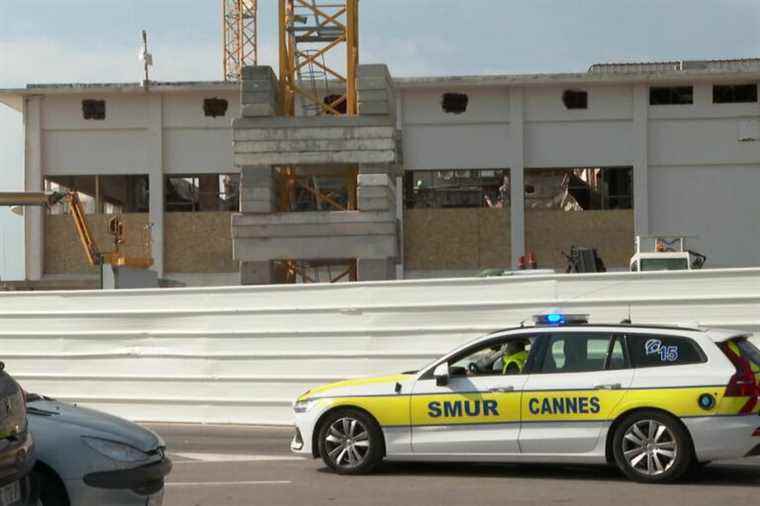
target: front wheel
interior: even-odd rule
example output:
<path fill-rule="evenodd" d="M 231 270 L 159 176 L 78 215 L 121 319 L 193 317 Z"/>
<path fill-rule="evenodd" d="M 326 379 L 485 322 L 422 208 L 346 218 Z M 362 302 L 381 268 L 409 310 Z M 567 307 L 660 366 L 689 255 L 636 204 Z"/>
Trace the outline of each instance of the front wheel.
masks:
<path fill-rule="evenodd" d="M 657 411 L 642 411 L 626 417 L 618 426 L 613 437 L 613 450 L 616 463 L 623 473 L 632 480 L 645 483 L 659 483 L 677 480 L 690 468 L 694 459 L 689 435 L 677 420 L 671 416 Z"/>
<path fill-rule="evenodd" d="M 338 474 L 364 474 L 369 472 L 382 460 L 384 453 L 382 432 L 376 421 L 362 411 L 351 409 L 341 409 L 328 415 L 322 424 L 318 436 L 318 445 L 319 453 L 327 466 Z"/>

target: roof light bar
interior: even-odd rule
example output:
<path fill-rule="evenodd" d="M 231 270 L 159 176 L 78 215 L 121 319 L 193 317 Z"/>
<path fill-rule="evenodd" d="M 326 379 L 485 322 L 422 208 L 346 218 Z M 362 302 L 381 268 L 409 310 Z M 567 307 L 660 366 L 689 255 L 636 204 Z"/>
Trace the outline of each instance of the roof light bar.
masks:
<path fill-rule="evenodd" d="M 533 316 L 533 320 L 536 325 L 545 326 L 562 326 L 570 324 L 587 324 L 590 316 L 586 314 L 565 314 L 565 313 L 553 311 Z"/>

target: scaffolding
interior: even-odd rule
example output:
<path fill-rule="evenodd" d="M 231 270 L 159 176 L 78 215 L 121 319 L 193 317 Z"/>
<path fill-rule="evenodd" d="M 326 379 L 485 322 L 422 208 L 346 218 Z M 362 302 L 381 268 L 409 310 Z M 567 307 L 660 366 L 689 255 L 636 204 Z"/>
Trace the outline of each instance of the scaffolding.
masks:
<path fill-rule="evenodd" d="M 239 81 L 241 77 L 241 69 L 245 66 L 256 66 L 258 61 L 257 30 L 257 0 L 222 0 L 223 44 L 223 65 L 224 81 Z"/>

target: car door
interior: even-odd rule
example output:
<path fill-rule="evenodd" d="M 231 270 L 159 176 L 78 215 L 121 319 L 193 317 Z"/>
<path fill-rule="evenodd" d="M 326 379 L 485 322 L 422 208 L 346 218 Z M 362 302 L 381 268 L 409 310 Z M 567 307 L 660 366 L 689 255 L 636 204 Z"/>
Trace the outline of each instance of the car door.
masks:
<path fill-rule="evenodd" d="M 522 454 L 580 454 L 594 452 L 597 448 L 603 428 L 609 425 L 610 418 L 616 407 L 624 398 L 633 380 L 633 370 L 629 366 L 629 360 L 623 337 L 610 333 L 581 328 L 577 329 L 559 329 L 544 336 L 539 343 L 534 371 L 527 378 L 522 399 L 522 426 L 519 439 Z"/>
<path fill-rule="evenodd" d="M 415 455 L 479 456 L 519 454 L 518 440 L 521 414 L 521 394 L 527 378 L 525 370 L 511 374 L 504 374 L 502 358 L 508 342 L 515 339 L 523 340 L 526 350 L 531 351 L 535 336 L 523 335 L 492 339 L 469 348 L 448 359 L 450 374 L 447 385 L 439 385 L 432 373 L 422 376 L 414 386 L 411 398 L 412 450 Z"/>

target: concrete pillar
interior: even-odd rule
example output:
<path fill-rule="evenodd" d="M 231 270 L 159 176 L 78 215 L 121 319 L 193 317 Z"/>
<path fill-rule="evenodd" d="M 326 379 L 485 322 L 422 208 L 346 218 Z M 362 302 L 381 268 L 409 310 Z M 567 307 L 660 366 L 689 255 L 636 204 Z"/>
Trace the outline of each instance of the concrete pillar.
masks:
<path fill-rule="evenodd" d="M 157 273 L 158 277 L 163 277 L 165 273 L 164 253 L 165 223 L 165 197 L 165 186 L 163 166 L 163 103 L 161 94 L 152 94 L 149 98 L 148 131 L 146 147 L 149 179 L 149 222 L 151 226 L 151 253 L 154 263 L 152 269 Z"/>
<path fill-rule="evenodd" d="M 240 213 L 267 214 L 274 213 L 277 209 L 278 190 L 276 182 L 274 169 L 271 167 L 254 167 L 249 166 L 241 168 L 240 195 Z"/>
<path fill-rule="evenodd" d="M 280 109 L 279 84 L 272 68 L 267 66 L 258 66 L 254 67 L 244 67 L 241 72 L 242 76 L 241 91 L 242 117 L 268 117 L 277 115 Z"/>
<path fill-rule="evenodd" d="M 639 84 L 634 87 L 634 101 L 633 134 L 632 138 L 634 149 L 633 181 L 634 215 L 635 235 L 646 235 L 650 233 L 649 224 L 648 171 L 648 131 L 649 89 L 647 84 Z"/>
<path fill-rule="evenodd" d="M 40 192 L 44 190 L 44 182 L 42 164 L 42 97 L 31 97 L 26 99 L 24 104 L 25 132 L 27 143 L 27 148 L 25 160 L 25 192 Z M 27 280 L 36 281 L 41 279 L 44 273 L 44 235 L 45 213 L 44 209 L 37 207 L 30 207 L 25 209 L 25 234 L 26 238 L 25 261 L 25 274 Z"/>
<path fill-rule="evenodd" d="M 268 285 L 274 283 L 274 277 L 273 262 L 269 261 L 260 261 L 256 262 L 240 262 L 241 285 Z"/>
<path fill-rule="evenodd" d="M 396 208 L 396 186 L 390 174 L 386 173 L 377 173 L 367 174 L 360 171 L 358 178 L 357 194 L 358 202 L 358 209 L 361 211 L 387 211 L 395 214 Z"/>
<path fill-rule="evenodd" d="M 358 266 L 358 281 L 381 281 L 396 279 L 395 264 L 393 259 L 363 259 L 359 258 L 357 262 Z"/>
<path fill-rule="evenodd" d="M 524 144 L 524 88 L 510 88 L 510 132 L 512 153 L 510 169 L 510 204 L 511 252 L 512 266 L 515 270 L 519 265 L 519 258 L 525 254 L 525 205 L 524 182 L 525 149 Z"/>

